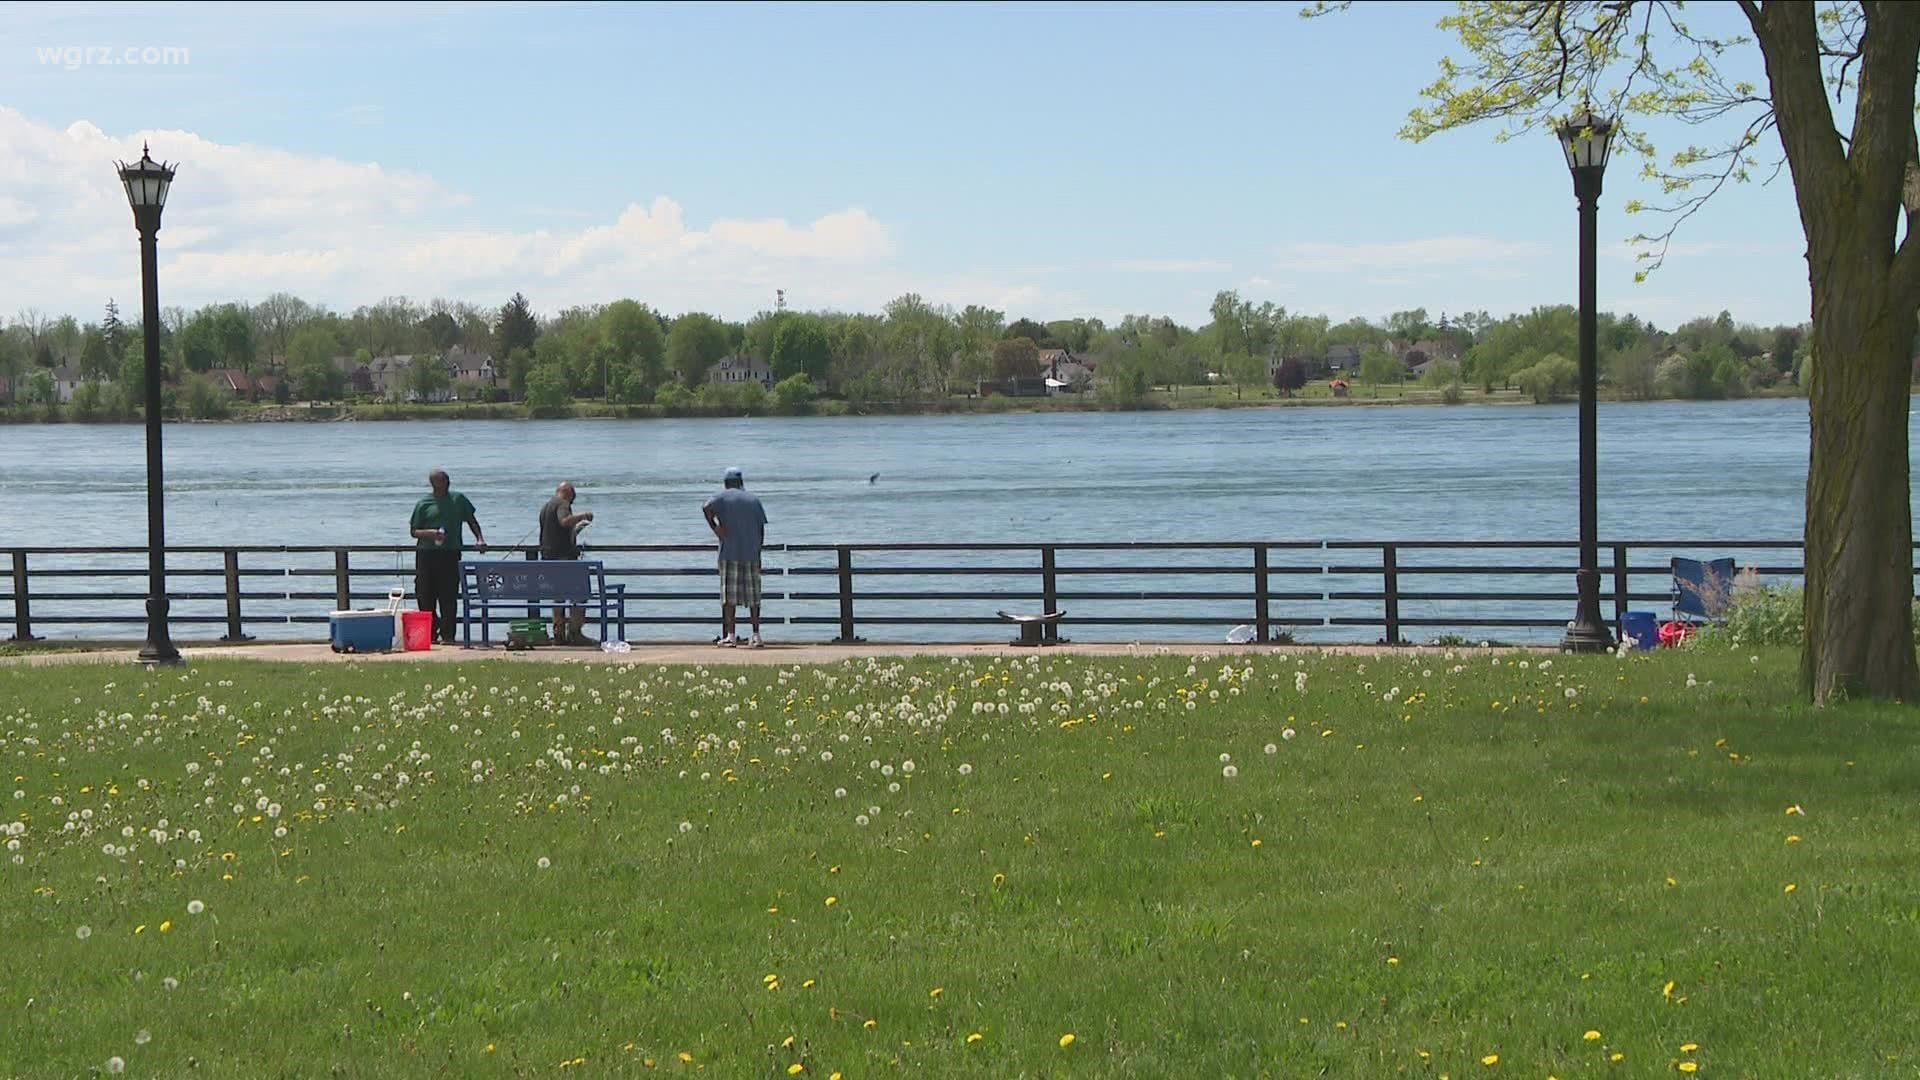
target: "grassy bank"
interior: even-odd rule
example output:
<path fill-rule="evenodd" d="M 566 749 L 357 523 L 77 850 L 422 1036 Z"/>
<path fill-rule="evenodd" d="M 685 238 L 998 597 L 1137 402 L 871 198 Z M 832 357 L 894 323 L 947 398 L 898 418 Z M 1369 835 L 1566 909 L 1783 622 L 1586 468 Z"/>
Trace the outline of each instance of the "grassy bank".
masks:
<path fill-rule="evenodd" d="M 0 859 L 0 1074 L 75 1076 L 123 1059 L 128 1074 L 411 1076 L 676 1072 L 731 1076 L 1030 1075 L 1656 1076 L 1692 1065 L 1707 1076 L 1905 1076 L 1920 1062 L 1910 978 L 1920 967 L 1920 836 L 1910 821 L 1920 783 L 1920 742 L 1910 710 L 1864 705 L 1813 715 L 1796 703 L 1785 652 L 1554 661 L 1466 652 L 1391 659 L 1268 655 L 1237 663 L 1172 659 L 869 662 L 819 669 L 347 664 L 302 669 L 214 662 L 156 676 L 108 666 L 0 670 L 0 736 L 10 853 Z"/>

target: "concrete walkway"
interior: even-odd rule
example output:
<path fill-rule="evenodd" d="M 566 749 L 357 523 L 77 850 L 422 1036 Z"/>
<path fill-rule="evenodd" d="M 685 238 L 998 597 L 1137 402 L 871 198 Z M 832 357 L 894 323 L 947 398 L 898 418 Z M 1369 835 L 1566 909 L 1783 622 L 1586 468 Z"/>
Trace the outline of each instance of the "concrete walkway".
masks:
<path fill-rule="evenodd" d="M 541 647 L 531 650 L 436 648 L 430 651 L 337 655 L 326 643 L 185 646 L 183 654 L 189 662 L 217 659 L 294 663 L 508 662 L 512 663 L 597 662 L 667 665 L 708 664 L 830 664 L 871 657 L 942 657 L 1222 655 L 1271 655 L 1290 652 L 1359 655 L 1442 653 L 1446 649 L 1430 646 L 1387 647 L 1375 645 L 1244 645 L 1193 643 L 1072 643 L 1033 649 L 1001 644 L 770 644 L 763 649 L 722 648 L 708 644 L 670 643 L 638 643 L 625 653 L 608 653 L 596 648 Z M 136 661 L 137 644 L 120 648 L 79 651 L 34 651 L 0 659 L 0 667 L 75 664 L 130 664 Z"/>

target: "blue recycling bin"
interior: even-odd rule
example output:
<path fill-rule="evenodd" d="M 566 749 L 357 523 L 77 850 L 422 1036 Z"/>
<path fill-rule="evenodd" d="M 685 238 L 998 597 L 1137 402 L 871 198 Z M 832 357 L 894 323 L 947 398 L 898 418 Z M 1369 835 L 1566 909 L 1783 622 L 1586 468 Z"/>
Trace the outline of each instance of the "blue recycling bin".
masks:
<path fill-rule="evenodd" d="M 1658 643 L 1657 613 L 1649 611 L 1626 611 L 1621 619 L 1620 632 L 1623 637 L 1629 637 L 1633 640 L 1635 649 L 1650 650 L 1656 647 Z"/>

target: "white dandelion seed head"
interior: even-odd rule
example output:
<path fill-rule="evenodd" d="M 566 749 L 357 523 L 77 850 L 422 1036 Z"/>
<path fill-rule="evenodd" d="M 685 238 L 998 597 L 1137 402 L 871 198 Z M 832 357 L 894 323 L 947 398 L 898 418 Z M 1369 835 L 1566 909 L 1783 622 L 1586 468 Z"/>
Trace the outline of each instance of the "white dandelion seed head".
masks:
<path fill-rule="evenodd" d="M 855 825 L 863 827 L 869 825 L 869 817 L 865 814 L 860 814 L 855 817 Z"/>
<path fill-rule="evenodd" d="M 1294 728 L 1288 727 L 1283 729 L 1281 735 L 1283 740 L 1293 740 L 1297 734 Z"/>
<path fill-rule="evenodd" d="M 833 753 L 829 750 L 822 750 L 819 755 L 820 759 L 824 763 L 831 763 L 833 760 Z"/>
<path fill-rule="evenodd" d="M 973 768 L 970 763 L 962 763 L 958 768 L 959 774 L 963 776 L 971 775 Z"/>
<path fill-rule="evenodd" d="M 125 1068 L 125 1062 L 120 1056 L 114 1056 L 109 1058 L 106 1064 L 106 1072 L 113 1074 L 119 1074 L 124 1072 Z"/>
<path fill-rule="evenodd" d="M 1230 763 L 1232 759 L 1230 753 L 1222 753 L 1219 757 L 1220 763 L 1224 765 Z"/>
<path fill-rule="evenodd" d="M 685 834 L 690 833 L 693 827 L 690 821 L 682 821 L 678 827 L 680 833 Z"/>
<path fill-rule="evenodd" d="M 137 1045 L 145 1045 L 150 1042 L 152 1037 L 150 1031 L 142 1029 L 136 1033 L 134 1040 Z"/>
<path fill-rule="evenodd" d="M 900 790 L 900 784 L 897 782 L 893 782 L 888 785 L 888 793 L 897 794 Z"/>
<path fill-rule="evenodd" d="M 836 799 L 843 799 L 847 797 L 848 793 L 844 787 L 839 787 L 834 790 L 834 795 Z"/>
<path fill-rule="evenodd" d="M 1263 747 L 1264 753 L 1268 755 L 1273 755 L 1277 753 L 1278 749 L 1277 745 L 1270 742 Z"/>
<path fill-rule="evenodd" d="M 92 934 L 91 928 L 85 925 L 81 925 L 76 929 L 75 933 L 78 940 L 84 941 L 90 938 Z"/>
<path fill-rule="evenodd" d="M 187 908 L 188 914 L 197 916 L 205 912 L 205 904 L 200 899 L 193 899 L 188 902 Z"/>
<path fill-rule="evenodd" d="M 1236 778 L 1238 774 L 1238 770 L 1236 766 L 1230 765 L 1226 765 L 1222 770 L 1223 777 L 1230 780 Z"/>
<path fill-rule="evenodd" d="M 915 771 L 916 765 L 911 759 L 902 762 L 901 771 L 904 774 L 910 775 Z"/>

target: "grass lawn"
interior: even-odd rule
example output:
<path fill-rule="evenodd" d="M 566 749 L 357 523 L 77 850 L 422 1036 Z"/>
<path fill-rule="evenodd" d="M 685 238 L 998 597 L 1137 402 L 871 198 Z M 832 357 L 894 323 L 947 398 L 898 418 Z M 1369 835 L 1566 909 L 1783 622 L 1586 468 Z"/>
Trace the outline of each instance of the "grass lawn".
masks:
<path fill-rule="evenodd" d="M 158 676 L 120 667 L 0 668 L 0 1004 L 0 1076 L 148 1075 L 381 1077 L 689 1073 L 729 1076 L 1586 1076 L 1869 1077 L 1920 1070 L 1920 727 L 1911 708 L 1862 704 L 1815 713 L 1796 703 L 1789 655 L 1686 652 L 1639 659 L 1554 659 L 1464 650 L 1388 658 L 1279 653 L 1193 662 L 1171 657 L 864 662 L 808 669 L 490 664 L 282 666 L 210 662 Z"/>

